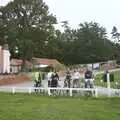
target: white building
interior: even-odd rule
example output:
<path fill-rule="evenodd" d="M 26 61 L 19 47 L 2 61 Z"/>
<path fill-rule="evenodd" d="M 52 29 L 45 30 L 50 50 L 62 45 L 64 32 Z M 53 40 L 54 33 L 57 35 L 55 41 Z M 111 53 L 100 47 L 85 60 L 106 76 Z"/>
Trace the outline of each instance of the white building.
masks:
<path fill-rule="evenodd" d="M 0 73 L 10 73 L 10 54 L 9 49 L 7 44 L 6 44 L 2 46 L 0 46 Z"/>

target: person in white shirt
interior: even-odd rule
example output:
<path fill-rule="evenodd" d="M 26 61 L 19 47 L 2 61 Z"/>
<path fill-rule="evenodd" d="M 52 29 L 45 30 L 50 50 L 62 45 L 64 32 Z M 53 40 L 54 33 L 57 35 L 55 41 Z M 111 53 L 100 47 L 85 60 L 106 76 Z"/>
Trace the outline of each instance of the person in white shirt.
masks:
<path fill-rule="evenodd" d="M 53 72 L 51 71 L 50 72 L 49 71 L 47 76 L 48 82 L 48 87 L 51 87 L 51 83 L 52 77 Z"/>
<path fill-rule="evenodd" d="M 80 74 L 76 69 L 73 74 L 73 88 L 78 87 L 79 87 L 79 84 Z"/>

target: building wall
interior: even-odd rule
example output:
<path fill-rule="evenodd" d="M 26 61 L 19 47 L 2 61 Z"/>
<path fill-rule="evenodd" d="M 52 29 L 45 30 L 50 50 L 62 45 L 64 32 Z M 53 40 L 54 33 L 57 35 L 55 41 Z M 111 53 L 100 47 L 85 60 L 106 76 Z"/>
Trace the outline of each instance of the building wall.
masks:
<path fill-rule="evenodd" d="M 0 46 L 0 73 L 10 73 L 10 54 L 9 50 L 2 49 L 2 46 Z"/>
<path fill-rule="evenodd" d="M 20 69 L 21 71 L 21 66 L 11 66 L 11 73 L 19 73 Z"/>
<path fill-rule="evenodd" d="M 2 46 L 0 46 L 0 73 L 2 73 L 2 66 L 3 68 L 2 64 L 3 66 L 2 55 Z"/>
<path fill-rule="evenodd" d="M 3 50 L 3 73 L 10 73 L 10 55 L 9 50 Z"/>

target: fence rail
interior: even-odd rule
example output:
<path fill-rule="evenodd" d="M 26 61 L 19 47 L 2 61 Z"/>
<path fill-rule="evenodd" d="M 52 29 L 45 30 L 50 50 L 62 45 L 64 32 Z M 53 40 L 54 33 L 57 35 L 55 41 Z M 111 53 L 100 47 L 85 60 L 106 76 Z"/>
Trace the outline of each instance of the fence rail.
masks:
<path fill-rule="evenodd" d="M 107 90 L 96 88 L 48 88 L 50 87 L 46 88 L 44 88 L 38 87 L 40 88 L 36 87 L 38 88 L 34 87 L 0 87 L 0 91 L 3 92 L 8 92 L 13 94 L 18 93 L 27 93 L 31 94 L 35 92 L 40 93 L 45 93 L 49 95 L 49 96 L 54 94 L 55 92 L 57 96 L 58 95 L 66 95 L 66 94 L 70 96 L 72 96 L 76 94 L 80 95 L 78 94 L 81 93 L 88 93 L 86 92 L 91 93 L 93 94 L 90 94 L 94 96 L 97 97 L 102 94 L 103 94 L 103 93 L 109 97 L 114 96 L 120 96 L 120 89 L 105 89 Z"/>

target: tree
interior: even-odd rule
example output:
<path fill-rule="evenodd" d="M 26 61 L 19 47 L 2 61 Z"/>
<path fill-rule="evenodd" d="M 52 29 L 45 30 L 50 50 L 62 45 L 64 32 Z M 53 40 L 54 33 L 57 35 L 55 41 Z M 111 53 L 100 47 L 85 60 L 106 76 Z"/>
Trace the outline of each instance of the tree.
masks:
<path fill-rule="evenodd" d="M 113 50 L 111 46 L 112 46 L 112 43 L 107 39 L 106 32 L 105 28 L 102 27 L 97 23 L 90 22 L 90 23 L 85 22 L 85 23 L 79 25 L 80 28 L 77 31 L 77 38 L 78 38 L 76 42 L 76 43 L 78 50 L 76 52 L 77 54 L 76 55 L 80 56 L 81 60 L 80 58 L 79 61 L 89 63 L 87 62 L 92 62 L 103 61 L 109 59 L 110 54 L 112 54 Z M 80 47 L 77 46 L 79 45 Z"/>
<path fill-rule="evenodd" d="M 114 39 L 114 44 L 115 52 L 114 57 L 116 60 L 120 60 L 120 53 L 119 55 L 120 47 L 119 43 L 120 41 L 120 32 L 119 34 L 118 30 L 116 26 L 113 26 L 111 34 L 112 34 L 112 39 Z"/>
<path fill-rule="evenodd" d="M 36 57 L 41 57 L 54 58 L 59 60 L 63 63 L 68 64 L 75 64 L 86 63 L 102 61 L 106 60 L 111 59 L 115 52 L 116 52 L 116 48 L 115 44 L 111 43 L 108 39 L 106 35 L 106 29 L 98 24 L 99 23 L 89 22 L 81 23 L 77 29 L 73 29 L 69 26 L 68 21 L 64 21 L 62 22 L 64 30 L 63 32 L 59 31 L 60 30 L 55 30 L 54 26 L 57 22 L 56 17 L 49 13 L 49 9 L 47 5 L 42 1 L 44 0 L 14 0 L 14 1 L 5 6 L 0 8 L 0 45 L 1 43 L 5 43 L 7 42 L 9 44 L 11 53 L 12 53 L 12 57 L 16 57 L 21 58 L 24 62 L 27 58 L 28 59 L 30 60 L 33 56 Z M 112 34 L 116 35 L 118 38 L 118 33 L 116 28 L 115 27 L 112 33 Z M 16 47 L 18 51 L 17 56 L 15 52 L 15 51 Z"/>
<path fill-rule="evenodd" d="M 114 54 L 116 53 L 116 49 L 114 44 L 107 38 L 106 34 L 106 29 L 97 23 L 90 22 L 89 24 L 88 22 L 82 23 L 80 24 L 78 29 L 74 29 L 70 28 L 68 22 L 67 23 L 65 22 L 63 26 L 64 26 L 64 32 L 57 31 L 56 38 L 52 45 L 51 43 L 51 46 L 54 46 L 55 49 L 53 50 L 55 54 L 53 56 L 66 64 L 73 64 L 88 63 L 104 61 L 111 59 L 114 59 Z M 50 51 L 52 51 L 51 49 Z"/>
<path fill-rule="evenodd" d="M 25 62 L 25 59 L 30 59 L 33 55 L 36 56 L 43 56 L 45 55 L 44 51 L 45 41 L 48 41 L 54 37 L 54 32 L 55 32 L 53 24 L 56 24 L 56 18 L 51 14 L 49 14 L 49 9 L 47 5 L 42 1 L 44 0 L 13 0 L 15 1 L 11 2 L 6 6 L 1 8 L 0 11 L 2 13 L 0 18 L 1 18 L 3 22 L 1 26 L 0 27 L 7 26 L 6 30 L 8 37 L 7 41 L 9 44 L 12 55 L 13 56 L 15 56 L 14 52 L 14 48 L 17 46 L 19 50 L 20 54 L 19 53 L 19 58 L 22 58 Z M 4 32 L 6 31 L 4 30 L 3 30 Z M 33 49 L 30 49 L 31 48 Z"/>
<path fill-rule="evenodd" d="M 120 42 L 120 33 L 118 33 L 118 31 L 116 27 L 114 25 L 111 33 L 112 34 L 112 38 L 113 38 L 115 43 L 116 43 Z"/>
<path fill-rule="evenodd" d="M 64 47 L 62 49 L 63 51 L 61 56 L 64 56 L 64 62 L 68 64 L 74 64 L 87 63 L 104 61 L 110 59 L 114 52 L 114 50 L 112 46 L 112 43 L 107 39 L 106 32 L 105 28 L 102 27 L 97 23 L 90 22 L 90 23 L 85 22 L 80 24 L 78 29 L 77 30 L 71 29 L 69 29 L 69 33 L 68 35 L 68 31 L 64 31 L 64 33 L 62 33 L 62 38 L 64 42 L 63 41 Z"/>

